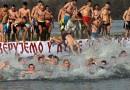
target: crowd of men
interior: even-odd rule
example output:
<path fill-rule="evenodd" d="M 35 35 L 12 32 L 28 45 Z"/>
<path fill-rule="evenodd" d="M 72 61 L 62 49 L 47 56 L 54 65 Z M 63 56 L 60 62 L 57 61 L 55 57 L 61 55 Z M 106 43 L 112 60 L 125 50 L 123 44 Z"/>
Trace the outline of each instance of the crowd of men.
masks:
<path fill-rule="evenodd" d="M 98 70 L 108 70 L 108 68 L 115 66 L 112 64 L 115 64 L 122 60 L 122 58 L 127 57 L 127 55 L 126 51 L 122 50 L 117 56 L 111 56 L 111 60 L 107 61 L 108 60 L 102 60 L 95 58 L 92 57 L 86 60 L 87 59 L 82 58 L 82 59 L 84 62 L 83 64 L 75 63 L 75 62 L 79 60 L 72 59 L 74 60 L 66 59 L 66 58 L 62 60 L 62 58 L 59 58 L 59 57 L 52 54 L 47 56 L 48 55 L 42 55 L 38 52 L 35 53 L 33 57 L 23 58 L 25 57 L 20 57 L 20 55 L 19 54 L 15 54 L 15 59 L 11 61 L 5 60 L 0 61 L 0 80 L 11 80 L 28 79 L 40 79 L 56 77 L 67 77 L 69 75 L 69 71 L 75 71 L 75 67 L 77 70 L 77 65 L 79 69 L 79 67 L 83 67 L 87 72 L 84 72 L 88 75 L 96 75 L 97 72 L 98 74 Z M 15 63 L 10 63 L 13 61 Z M 124 65 L 126 63 L 125 61 Z M 128 62 L 129 64 L 129 61 Z"/>
<path fill-rule="evenodd" d="M 9 5 L 5 4 L 3 6 L 0 10 L 0 41 L 3 42 L 8 42 L 12 37 L 12 41 L 19 41 L 20 35 L 19 35 L 22 29 L 22 36 L 21 34 L 22 41 L 27 41 L 26 36 L 28 33 L 28 41 L 32 40 L 35 34 L 36 36 L 37 34 L 37 40 L 39 41 L 43 41 L 48 40 L 49 36 L 50 38 L 51 27 L 53 22 L 53 18 L 52 14 L 48 5 L 44 6 L 42 1 L 39 1 L 37 5 L 34 7 L 33 7 L 32 11 L 28 8 L 28 4 L 27 2 L 23 2 L 23 7 L 21 7 L 17 12 L 13 3 L 8 11 L 8 6 Z"/>
<path fill-rule="evenodd" d="M 21 35 L 22 41 L 26 41 L 26 40 L 30 41 L 33 40 L 33 37 L 36 36 L 38 41 L 45 41 L 50 39 L 51 30 L 52 30 L 54 18 L 51 11 L 50 12 L 50 7 L 47 5 L 45 6 L 42 1 L 39 1 L 37 5 L 32 8 L 32 10 L 31 11 L 28 7 L 28 3 L 27 2 L 23 2 L 23 7 L 21 7 L 17 12 L 15 9 L 15 4 L 11 5 L 10 9 L 8 11 L 8 5 L 6 4 L 5 3 L 1 9 L 0 7 L 0 41 L 2 42 L 15 41 L 19 41 L 20 35 L 19 35 L 22 29 L 22 37 Z M 97 38 L 101 36 L 105 36 L 110 37 L 110 31 L 112 24 L 112 20 L 110 8 L 110 4 L 108 1 L 101 9 L 99 5 L 100 4 L 95 4 L 93 8 L 92 5 L 92 1 L 90 0 L 88 0 L 86 4 L 79 9 L 77 7 L 77 0 L 73 0 L 69 2 L 66 2 L 64 6 L 59 10 L 58 19 L 58 23 L 59 25 L 61 30 L 66 30 L 66 32 L 70 34 L 74 37 L 74 36 L 76 32 L 76 38 L 80 37 L 79 36 L 79 34 L 80 32 L 82 37 L 79 38 L 87 38 L 89 39 L 90 37 L 95 38 Z M 130 11 L 129 9 L 124 13 L 123 18 L 125 22 L 124 28 L 128 30 L 126 30 L 126 35 L 124 36 L 128 37 L 128 35 L 130 27 Z M 26 35 L 28 34 L 28 39 L 26 39 Z"/>

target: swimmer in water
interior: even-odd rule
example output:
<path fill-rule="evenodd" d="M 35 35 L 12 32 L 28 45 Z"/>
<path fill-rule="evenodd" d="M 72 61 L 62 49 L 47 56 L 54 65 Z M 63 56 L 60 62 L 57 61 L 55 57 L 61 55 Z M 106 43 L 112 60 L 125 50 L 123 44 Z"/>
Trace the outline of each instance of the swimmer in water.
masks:
<path fill-rule="evenodd" d="M 106 60 L 102 60 L 101 63 L 100 68 L 104 69 L 108 63 L 107 62 Z"/>
<path fill-rule="evenodd" d="M 28 66 L 28 70 L 27 70 L 23 72 L 22 72 L 21 76 L 24 77 L 28 74 L 35 74 L 36 72 L 34 64 L 29 64 Z"/>
<path fill-rule="evenodd" d="M 86 67 L 90 67 L 91 65 L 96 64 L 96 62 L 94 58 L 90 58 L 86 61 L 85 65 L 86 63 Z"/>
<path fill-rule="evenodd" d="M 61 69 L 66 70 L 66 69 L 69 70 L 71 65 L 69 60 L 67 59 L 66 58 L 63 62 L 63 63 L 61 67 Z"/>
<path fill-rule="evenodd" d="M 127 55 L 126 50 L 125 52 L 124 50 L 120 52 L 119 57 L 126 57 Z"/>

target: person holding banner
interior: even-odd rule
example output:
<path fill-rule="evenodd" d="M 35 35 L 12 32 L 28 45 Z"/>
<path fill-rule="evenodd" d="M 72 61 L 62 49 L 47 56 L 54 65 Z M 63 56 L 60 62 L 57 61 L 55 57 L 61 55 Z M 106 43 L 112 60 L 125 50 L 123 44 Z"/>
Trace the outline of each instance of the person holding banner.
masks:
<path fill-rule="evenodd" d="M 61 32 L 61 36 L 57 37 L 51 37 L 50 40 L 52 42 L 65 43 L 66 40 L 67 42 L 68 47 L 69 45 L 70 50 L 72 53 L 72 54 L 76 55 L 76 51 L 79 55 L 80 54 L 80 50 L 81 50 L 79 45 L 78 44 L 74 39 L 68 32 L 67 34 L 67 31 L 63 28 Z"/>

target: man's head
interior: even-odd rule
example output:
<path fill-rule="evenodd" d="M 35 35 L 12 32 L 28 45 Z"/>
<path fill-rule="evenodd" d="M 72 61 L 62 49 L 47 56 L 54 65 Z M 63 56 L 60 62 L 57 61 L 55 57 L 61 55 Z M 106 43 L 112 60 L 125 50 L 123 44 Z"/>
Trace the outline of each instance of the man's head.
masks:
<path fill-rule="evenodd" d="M 39 57 L 38 60 L 39 64 L 44 64 L 44 60 L 43 57 Z"/>
<path fill-rule="evenodd" d="M 27 18 L 28 17 L 24 16 L 23 15 L 22 20 L 25 24 L 27 20 Z"/>
<path fill-rule="evenodd" d="M 57 65 L 59 61 L 59 58 L 57 56 L 53 56 L 54 58 L 55 65 Z"/>
<path fill-rule="evenodd" d="M 46 4 L 45 9 L 49 11 L 50 9 L 51 8 L 47 5 Z"/>
<path fill-rule="evenodd" d="M 34 64 L 29 64 L 28 66 L 28 70 L 31 71 L 35 71 L 35 67 Z"/>
<path fill-rule="evenodd" d="M 18 62 L 22 64 L 25 64 L 26 62 L 24 58 L 23 57 L 19 57 L 21 58 L 18 58 Z"/>
<path fill-rule="evenodd" d="M 99 8 L 99 4 L 95 4 L 94 6 L 94 10 L 98 10 Z"/>
<path fill-rule="evenodd" d="M 87 3 L 88 6 L 91 6 L 92 2 L 91 0 L 88 0 Z"/>
<path fill-rule="evenodd" d="M 42 0 L 38 1 L 38 7 L 39 7 L 44 3 L 41 1 Z"/>
<path fill-rule="evenodd" d="M 123 57 L 127 56 L 126 50 L 125 52 L 124 50 L 120 52 L 122 53 L 119 54 L 119 57 Z"/>
<path fill-rule="evenodd" d="M 68 59 L 65 59 L 63 62 L 64 67 L 69 68 L 70 68 L 70 63 Z"/>
<path fill-rule="evenodd" d="M 26 9 L 28 4 L 27 2 L 23 2 L 23 8 Z"/>
<path fill-rule="evenodd" d="M 11 6 L 11 10 L 14 11 L 15 11 L 15 5 L 13 3 Z"/>
<path fill-rule="evenodd" d="M 106 60 L 102 60 L 101 63 L 103 65 L 107 65 L 107 64 Z"/>
<path fill-rule="evenodd" d="M 5 4 L 3 6 L 3 11 L 7 11 L 8 10 L 8 6 L 9 5 Z"/>
<path fill-rule="evenodd" d="M 105 4 L 105 8 L 108 9 L 110 8 L 110 2 L 108 2 Z"/>
<path fill-rule="evenodd" d="M 76 5 L 77 4 L 77 0 L 72 0 L 73 5 Z"/>

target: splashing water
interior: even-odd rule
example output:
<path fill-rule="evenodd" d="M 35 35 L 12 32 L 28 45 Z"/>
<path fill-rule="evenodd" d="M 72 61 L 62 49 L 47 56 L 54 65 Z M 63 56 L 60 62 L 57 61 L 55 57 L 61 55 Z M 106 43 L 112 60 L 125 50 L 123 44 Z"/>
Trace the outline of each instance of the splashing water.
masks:
<path fill-rule="evenodd" d="M 7 66 L 2 70 L 0 72 L 1 76 L 2 74 L 4 78 L 4 80 L 12 80 L 31 79 L 48 79 L 67 78 L 68 80 L 81 79 L 99 79 L 103 78 L 120 77 L 129 77 L 130 73 L 129 74 L 130 68 L 130 59 L 129 61 L 130 55 L 129 56 L 130 52 L 129 50 L 130 48 L 130 43 L 129 39 L 122 38 L 110 39 L 104 39 L 102 38 L 98 40 L 88 40 L 86 43 L 86 48 L 83 48 L 83 50 L 80 56 L 58 56 L 60 59 L 58 65 L 52 65 L 52 66 L 45 63 L 41 66 L 37 64 L 38 62 L 37 58 L 34 58 L 37 60 L 30 60 L 30 58 L 24 58 L 26 59 L 26 63 L 25 65 L 21 65 L 18 61 L 14 54 L 0 55 L 1 59 L 0 63 L 1 62 L 8 61 L 11 66 L 11 68 L 8 66 Z M 27 70 L 28 66 L 30 63 L 34 64 L 36 69 L 36 73 L 34 74 L 27 74 L 25 78 L 21 77 L 21 73 L 25 70 Z M 88 59 L 92 57 L 98 62 L 105 60 L 107 61 L 107 65 L 105 65 L 102 69 L 100 64 L 94 64 L 88 67 L 86 67 L 86 63 L 88 60 Z M 69 60 L 71 65 L 69 69 L 61 69 L 61 65 L 62 65 L 64 59 L 68 59 Z M 127 56 L 121 57 L 119 57 L 119 53 L 123 50 L 127 52 Z M 111 58 L 111 56 L 115 56 L 117 58 Z M 50 72 L 51 72 L 51 74 L 47 74 Z M 43 70 L 40 70 L 41 69 Z M 41 71 L 38 71 L 39 70 Z"/>

